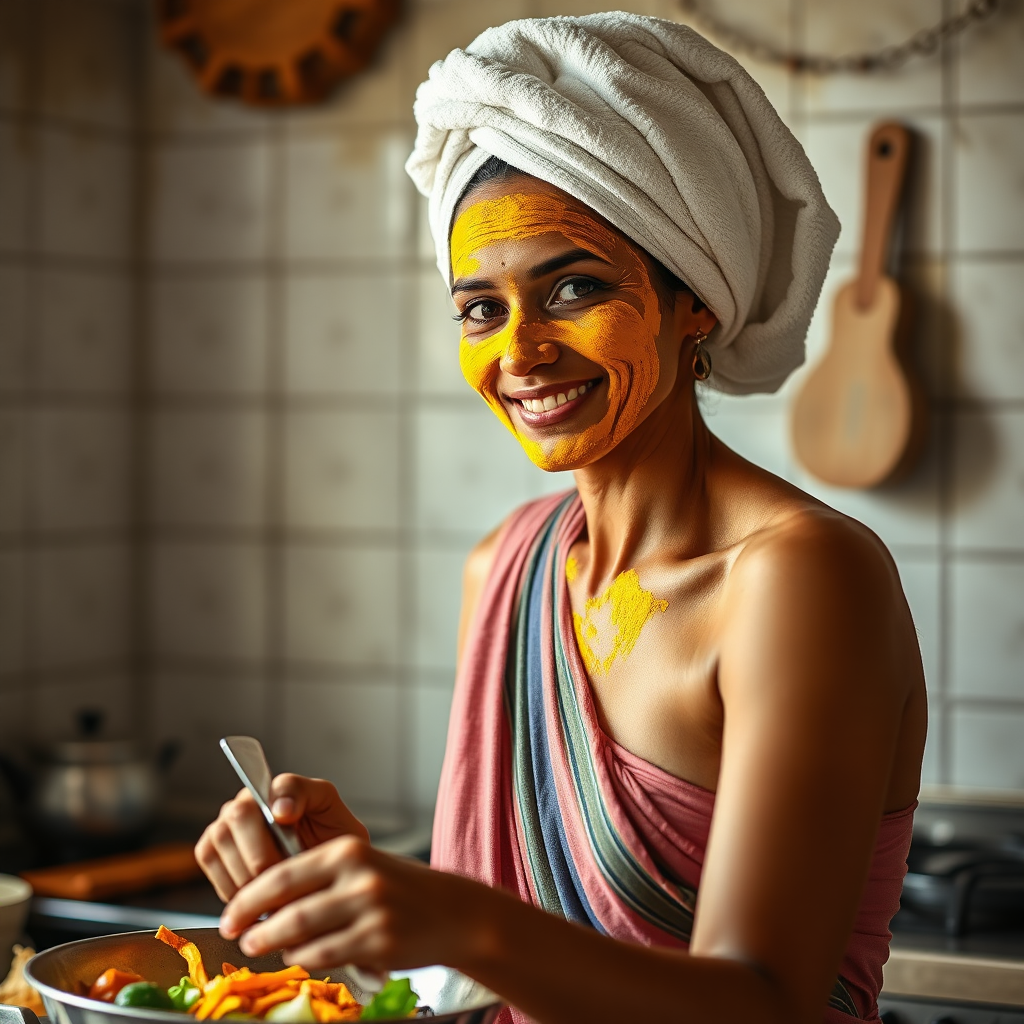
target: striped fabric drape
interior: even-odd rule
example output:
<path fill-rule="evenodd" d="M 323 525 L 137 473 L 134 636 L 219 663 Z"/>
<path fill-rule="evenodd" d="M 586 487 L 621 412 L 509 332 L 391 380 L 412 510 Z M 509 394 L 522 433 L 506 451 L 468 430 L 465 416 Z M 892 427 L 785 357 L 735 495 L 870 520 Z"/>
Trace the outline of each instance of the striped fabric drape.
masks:
<path fill-rule="evenodd" d="M 596 727 L 589 692 L 581 695 L 580 688 L 589 686 L 577 647 L 564 579 L 567 551 L 580 533 L 582 509 L 574 492 L 558 504 L 534 540 L 523 570 L 506 664 L 505 701 L 511 739 L 513 796 L 517 836 L 534 903 L 550 912 L 609 934 L 659 945 L 687 946 L 692 932 L 697 891 L 656 865 L 622 814 L 592 732 Z M 829 1007 L 857 1018 L 857 1008 L 842 978 L 838 978 L 829 1001 Z"/>

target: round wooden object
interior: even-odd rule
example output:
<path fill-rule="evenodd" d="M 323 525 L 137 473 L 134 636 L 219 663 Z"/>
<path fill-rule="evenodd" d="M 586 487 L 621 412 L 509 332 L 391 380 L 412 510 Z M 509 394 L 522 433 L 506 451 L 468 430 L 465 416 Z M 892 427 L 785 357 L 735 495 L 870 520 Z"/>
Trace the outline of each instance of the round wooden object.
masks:
<path fill-rule="evenodd" d="M 181 53 L 193 70 L 202 88 L 211 95 L 230 96 L 255 105 L 309 104 L 322 99 L 339 80 L 364 68 L 386 31 L 397 16 L 399 0 L 158 0 L 158 15 L 162 42 Z"/>

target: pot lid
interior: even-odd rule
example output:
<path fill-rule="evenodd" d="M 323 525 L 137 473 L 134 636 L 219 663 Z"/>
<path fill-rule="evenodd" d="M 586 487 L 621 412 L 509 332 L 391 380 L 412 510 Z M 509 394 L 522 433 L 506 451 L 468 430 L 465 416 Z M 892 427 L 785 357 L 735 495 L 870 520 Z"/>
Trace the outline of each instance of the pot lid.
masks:
<path fill-rule="evenodd" d="M 96 740 L 84 739 L 51 743 L 42 749 L 45 758 L 52 763 L 72 765 L 81 764 L 105 764 L 122 763 L 139 760 L 141 755 L 137 744 L 128 740 Z"/>
<path fill-rule="evenodd" d="M 102 710 L 85 708 L 75 714 L 78 736 L 74 739 L 49 743 L 41 749 L 42 756 L 52 763 L 72 765 L 124 763 L 141 759 L 140 747 L 134 742 L 126 739 L 109 739 L 100 737 L 106 716 Z"/>

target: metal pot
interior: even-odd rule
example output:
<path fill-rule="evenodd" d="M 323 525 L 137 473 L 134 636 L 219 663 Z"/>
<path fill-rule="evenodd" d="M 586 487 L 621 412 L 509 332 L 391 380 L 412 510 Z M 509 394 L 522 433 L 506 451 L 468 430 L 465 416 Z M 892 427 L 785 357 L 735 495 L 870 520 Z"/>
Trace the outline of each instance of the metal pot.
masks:
<path fill-rule="evenodd" d="M 58 859 L 98 854 L 127 848 L 142 838 L 155 819 L 161 795 L 163 773 L 171 766 L 178 752 L 178 743 L 168 742 L 154 755 L 146 755 L 138 744 L 131 741 L 99 738 L 103 722 L 102 713 L 85 709 L 78 714 L 79 736 L 75 740 L 51 743 L 36 750 L 28 770 L 5 758 L 0 758 L 0 768 L 7 777 L 28 822 L 29 828 Z"/>
<path fill-rule="evenodd" d="M 155 939 L 152 931 L 89 938 L 58 946 L 34 956 L 25 967 L 25 977 L 40 993 L 52 1024 L 129 1024 L 133 1021 L 153 1021 L 162 1024 L 187 1024 L 192 1019 L 179 1013 L 124 1007 L 97 1002 L 77 993 L 83 985 L 88 987 L 108 966 L 133 971 L 163 987 L 175 984 L 186 971 L 180 954 Z M 434 1010 L 436 1024 L 492 1024 L 503 1004 L 483 985 L 449 967 L 435 966 L 394 973 L 409 978 L 422 1003 Z M 206 964 L 215 969 L 224 961 L 251 966 L 254 971 L 276 971 L 285 966 L 279 953 L 252 959 L 242 954 L 236 943 L 223 939 L 215 928 L 182 930 L 178 933 L 196 943 Z M 344 982 L 362 1003 L 371 998 L 342 967 L 328 972 L 317 972 L 317 976 Z M 17 1023 L 34 1024 L 36 1018 L 25 1009 L 11 1010 L 20 1017 Z M 6 1024 L 1 1013 L 0 1024 Z"/>

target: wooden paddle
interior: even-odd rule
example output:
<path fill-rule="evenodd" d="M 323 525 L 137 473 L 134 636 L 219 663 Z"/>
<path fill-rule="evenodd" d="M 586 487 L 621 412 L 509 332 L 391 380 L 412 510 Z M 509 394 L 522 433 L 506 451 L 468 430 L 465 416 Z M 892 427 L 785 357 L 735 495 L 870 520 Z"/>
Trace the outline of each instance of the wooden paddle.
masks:
<path fill-rule="evenodd" d="M 903 182 L 910 142 L 908 131 L 897 123 L 882 123 L 871 132 L 867 153 L 867 187 L 864 227 L 858 276 L 840 289 L 834 301 L 832 338 L 826 354 L 807 378 L 793 406 L 792 433 L 795 452 L 806 468 L 822 481 L 843 487 L 868 488 L 902 475 L 914 464 L 924 439 L 925 407 L 923 391 L 906 365 L 904 348 L 910 323 L 910 302 L 900 286 L 886 274 L 893 224 Z"/>

